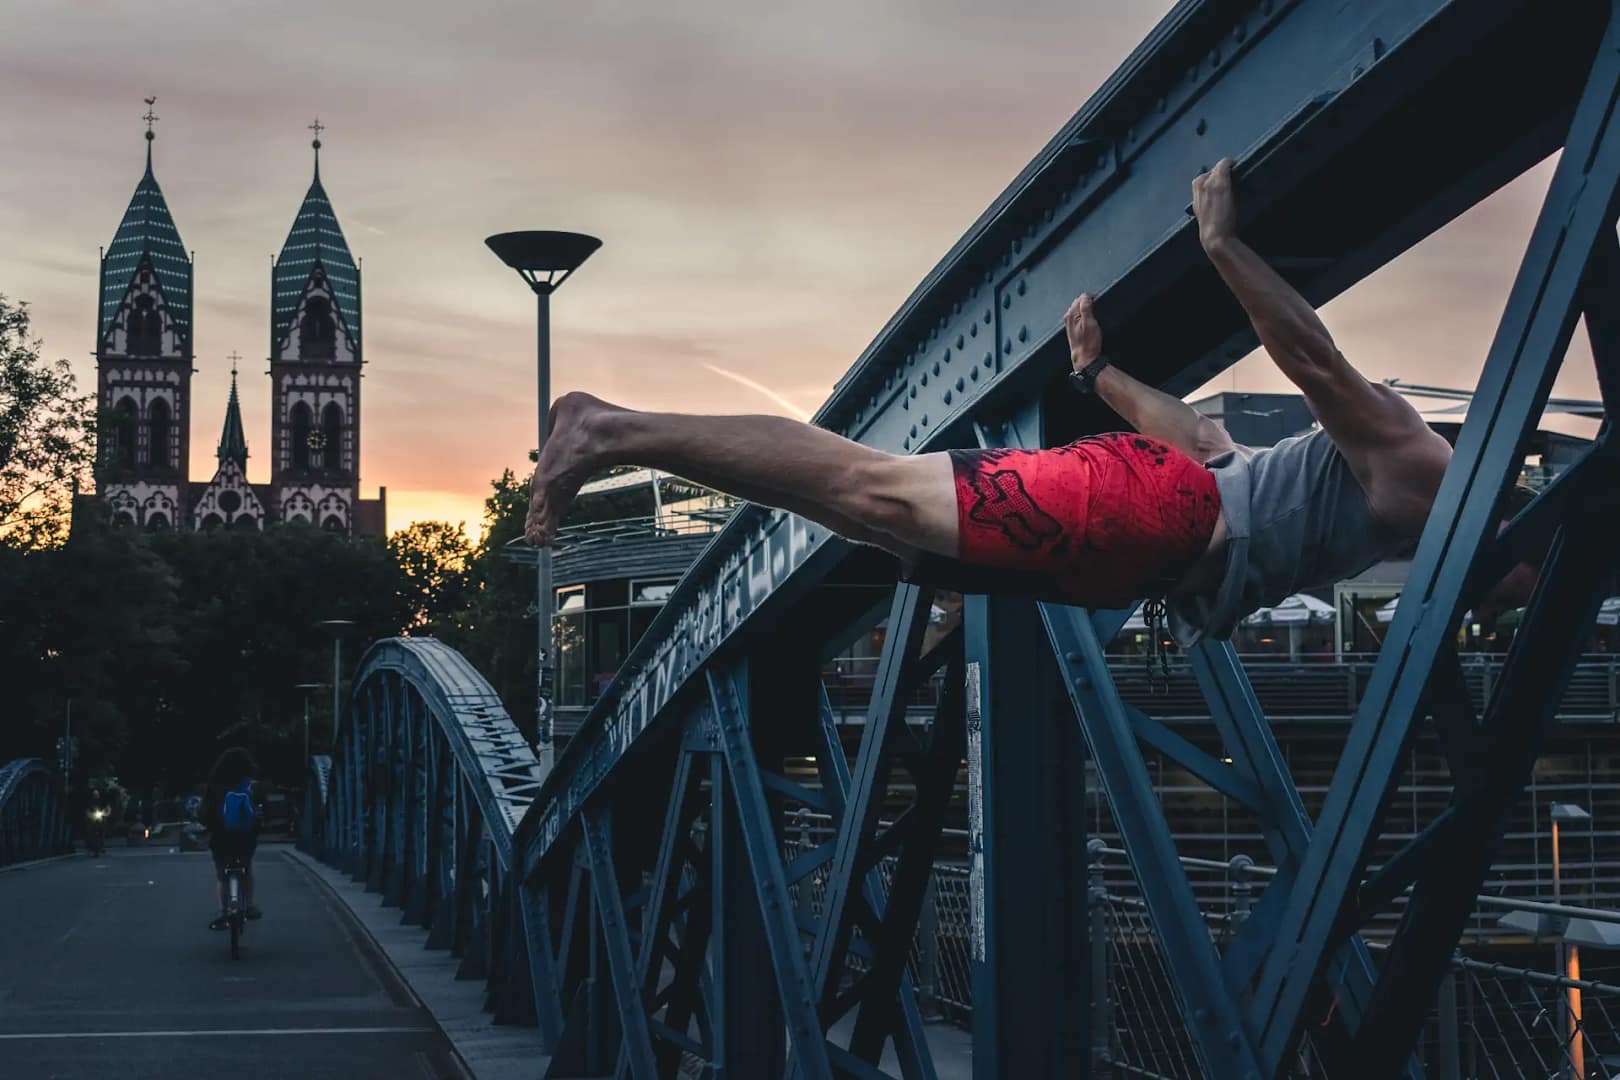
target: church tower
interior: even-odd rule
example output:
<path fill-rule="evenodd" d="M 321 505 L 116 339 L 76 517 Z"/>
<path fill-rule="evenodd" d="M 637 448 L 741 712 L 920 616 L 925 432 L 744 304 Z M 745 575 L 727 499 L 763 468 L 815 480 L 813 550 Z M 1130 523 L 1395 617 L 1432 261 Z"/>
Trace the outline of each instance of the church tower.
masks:
<path fill-rule="evenodd" d="M 110 245 L 101 256 L 96 350 L 98 402 L 104 417 L 98 436 L 98 492 L 110 504 L 114 522 L 156 529 L 175 527 L 186 520 L 190 388 L 193 359 L 193 268 L 153 170 L 154 112 L 148 98 L 146 167 Z"/>
<path fill-rule="evenodd" d="M 319 170 L 320 122 L 314 122 L 314 177 L 272 271 L 270 370 L 272 382 L 272 514 L 279 521 L 303 520 L 334 531 L 363 535 L 380 531 L 371 520 L 381 508 L 359 504 L 360 416 L 360 380 L 363 361 L 360 270 L 350 252 L 321 181 Z"/>

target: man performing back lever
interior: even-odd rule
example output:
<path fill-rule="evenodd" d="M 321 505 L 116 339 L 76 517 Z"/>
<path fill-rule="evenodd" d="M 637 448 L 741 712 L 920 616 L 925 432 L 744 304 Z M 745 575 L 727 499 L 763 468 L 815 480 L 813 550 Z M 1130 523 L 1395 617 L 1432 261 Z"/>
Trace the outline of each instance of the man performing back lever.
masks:
<path fill-rule="evenodd" d="M 1122 607 L 1148 596 L 1166 599 L 1178 640 L 1228 636 L 1243 615 L 1305 588 L 1326 585 L 1360 571 L 1417 537 L 1430 511 L 1452 449 L 1398 393 L 1368 381 L 1341 355 L 1312 307 L 1237 236 L 1231 160 L 1223 160 L 1192 184 L 1202 248 L 1248 315 L 1266 353 L 1301 391 L 1321 428 L 1259 451 L 1237 446 L 1218 423 L 1106 363 L 1090 296 L 1079 296 L 1064 319 L 1077 384 L 1097 394 L 1135 429 L 1041 450 L 988 449 L 907 455 L 888 454 L 802 422 L 771 416 L 700 416 L 633 412 L 576 392 L 554 405 L 551 433 L 537 466 L 526 532 L 531 543 L 547 545 L 584 479 L 606 466 L 633 464 L 657 468 L 748 500 L 797 513 L 853 540 L 887 549 L 940 583 L 1018 580 L 1026 593 L 1098 609 Z M 1522 592 L 1530 569 L 1521 566 L 1497 591 Z"/>

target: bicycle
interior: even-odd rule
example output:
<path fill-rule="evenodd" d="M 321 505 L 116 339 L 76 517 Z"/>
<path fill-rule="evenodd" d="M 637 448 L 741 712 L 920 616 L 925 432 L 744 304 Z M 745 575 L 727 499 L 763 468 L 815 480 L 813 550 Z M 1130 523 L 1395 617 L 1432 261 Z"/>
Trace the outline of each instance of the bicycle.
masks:
<path fill-rule="evenodd" d="M 240 941 L 245 929 L 246 907 L 244 900 L 244 877 L 247 871 L 245 864 L 239 859 L 234 859 L 225 867 L 225 917 L 229 934 L 230 953 L 233 960 L 239 959 Z"/>

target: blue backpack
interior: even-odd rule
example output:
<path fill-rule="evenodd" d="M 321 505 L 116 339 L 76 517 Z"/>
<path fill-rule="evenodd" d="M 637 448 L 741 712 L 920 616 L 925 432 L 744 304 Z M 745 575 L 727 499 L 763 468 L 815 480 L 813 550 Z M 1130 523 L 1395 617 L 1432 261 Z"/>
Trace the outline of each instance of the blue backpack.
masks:
<path fill-rule="evenodd" d="M 248 778 L 237 788 L 225 793 L 222 811 L 222 822 L 225 830 L 229 832 L 251 832 L 256 824 L 257 812 L 251 795 L 252 781 Z"/>

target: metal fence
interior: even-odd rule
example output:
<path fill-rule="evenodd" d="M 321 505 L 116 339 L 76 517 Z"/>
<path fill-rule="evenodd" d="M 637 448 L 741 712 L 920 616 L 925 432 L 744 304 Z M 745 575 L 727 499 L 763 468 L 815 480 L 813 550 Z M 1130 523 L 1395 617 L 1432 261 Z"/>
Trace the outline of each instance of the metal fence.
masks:
<path fill-rule="evenodd" d="M 1532 1077 L 1577 1080 L 1620 1080 L 1620 985 L 1487 959 L 1494 946 L 1477 943 L 1455 956 L 1420 1051 L 1429 1076 L 1442 1080 L 1489 1080 Z M 1134 894 L 1123 851 L 1092 841 L 1087 925 L 1091 946 L 1093 1016 L 1091 1054 L 1095 1074 L 1181 1080 L 1203 1076 L 1141 897 Z M 973 1016 L 970 889 L 967 869 L 957 862 L 936 864 L 912 948 L 909 969 L 924 1015 L 930 1019 L 970 1027 Z M 1223 946 L 1245 919 L 1275 870 L 1241 857 L 1225 868 L 1227 902 L 1205 914 L 1213 941 Z M 1575 919 L 1620 926 L 1620 913 L 1484 896 L 1481 904 L 1538 916 L 1552 932 L 1562 933 Z M 791 859 L 826 839 L 823 815 L 801 811 L 790 818 L 784 855 Z M 1309 1080 L 1332 1076 L 1332 1050 L 1306 1039 L 1289 1075 Z M 806 917 L 820 916 L 826 872 L 820 869 L 789 889 Z M 864 969 L 862 948 L 851 951 L 851 977 Z M 886 891 L 893 863 L 886 859 L 877 869 Z M 1190 871 L 1210 873 L 1204 860 L 1191 860 Z M 1553 945 L 1543 940 L 1535 947 L 1550 957 Z"/>

